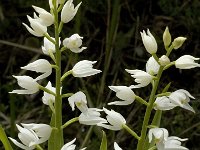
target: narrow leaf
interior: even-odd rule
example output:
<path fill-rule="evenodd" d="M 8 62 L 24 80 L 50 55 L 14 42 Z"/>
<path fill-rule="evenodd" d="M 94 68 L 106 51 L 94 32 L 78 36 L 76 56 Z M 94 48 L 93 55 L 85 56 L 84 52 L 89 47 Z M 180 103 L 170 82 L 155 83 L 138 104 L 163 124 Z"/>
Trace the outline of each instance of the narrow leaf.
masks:
<path fill-rule="evenodd" d="M 4 130 L 3 129 L 1 125 L 0 126 L 0 139 L 4 146 L 5 150 L 13 150 L 7 137 Z"/>
<path fill-rule="evenodd" d="M 107 150 L 107 140 L 105 132 L 102 130 L 102 139 L 101 143 L 100 150 Z"/>

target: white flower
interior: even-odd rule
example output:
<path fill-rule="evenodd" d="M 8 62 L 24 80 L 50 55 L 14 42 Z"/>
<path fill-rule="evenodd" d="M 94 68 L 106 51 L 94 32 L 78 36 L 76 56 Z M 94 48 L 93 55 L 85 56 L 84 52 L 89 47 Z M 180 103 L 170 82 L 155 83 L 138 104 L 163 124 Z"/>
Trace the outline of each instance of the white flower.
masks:
<path fill-rule="evenodd" d="M 178 90 L 174 92 L 172 92 L 169 96 L 170 101 L 174 104 L 188 110 L 193 111 L 191 112 L 195 113 L 194 109 L 188 104 L 190 102 L 190 98 L 195 99 L 188 91 L 181 89 L 179 90 Z"/>
<path fill-rule="evenodd" d="M 103 127 L 107 129 L 114 130 L 121 130 L 126 123 L 126 121 L 122 115 L 120 113 L 116 112 L 113 110 L 110 111 L 105 108 L 103 108 L 104 112 L 107 114 L 106 119 L 107 117 L 107 121 L 112 125 L 108 125 L 103 123 L 96 124 L 99 126 Z"/>
<path fill-rule="evenodd" d="M 157 97 L 154 103 L 155 106 L 154 107 L 155 110 L 168 110 L 172 109 L 177 106 L 176 104 L 172 103 L 168 97 L 164 96 L 160 97 Z"/>
<path fill-rule="evenodd" d="M 170 45 L 171 41 L 171 35 L 168 28 L 167 26 L 163 34 L 163 40 L 165 47 L 168 47 Z"/>
<path fill-rule="evenodd" d="M 41 73 L 43 73 L 43 74 L 39 76 L 35 79 L 36 81 L 39 80 L 43 79 L 47 77 L 52 73 L 52 69 L 51 65 L 47 60 L 43 59 L 40 59 L 35 61 L 31 63 L 30 63 L 26 66 L 20 68 L 23 69 L 33 71 Z"/>
<path fill-rule="evenodd" d="M 166 141 L 169 135 L 168 131 L 164 128 L 151 128 L 149 131 L 148 137 L 149 139 L 149 143 L 153 140 L 153 136 L 155 139 L 155 143 L 158 144 L 164 142 L 162 141 Z"/>
<path fill-rule="evenodd" d="M 67 23 L 73 19 L 77 12 L 79 7 L 80 6 L 82 2 L 81 2 L 74 8 L 73 0 L 68 0 L 63 7 L 62 11 L 61 12 L 61 20 L 63 23 Z"/>
<path fill-rule="evenodd" d="M 91 125 L 95 125 L 99 123 L 107 123 L 107 121 L 103 118 L 100 117 L 100 115 L 99 111 L 103 111 L 102 110 L 95 108 L 88 108 L 86 112 L 85 113 L 81 113 L 79 117 L 79 120 L 80 124 Z"/>
<path fill-rule="evenodd" d="M 164 148 L 158 149 L 159 150 L 190 150 L 188 148 L 181 146 L 181 141 L 185 141 L 188 139 L 182 139 L 178 137 L 174 136 L 169 136 L 171 137 L 168 137 L 164 144 Z"/>
<path fill-rule="evenodd" d="M 16 78 L 19 85 L 20 86 L 25 89 L 18 90 L 14 90 L 11 92 L 10 93 L 25 94 L 33 94 L 37 92 L 38 90 L 39 92 L 39 84 L 32 78 L 28 76 L 14 76 L 12 77 Z"/>
<path fill-rule="evenodd" d="M 94 61 L 82 60 L 83 61 L 78 61 L 80 62 L 76 63 L 72 70 L 72 73 L 74 77 L 85 77 L 89 76 L 94 75 L 101 72 L 101 70 L 93 69 L 92 66 L 93 68 L 93 64 L 94 64 L 98 61 Z"/>
<path fill-rule="evenodd" d="M 35 13 L 35 17 L 33 18 L 37 19 L 38 19 L 38 20 L 42 25 L 46 26 L 50 26 L 54 23 L 54 19 L 53 15 L 42 8 L 36 6 L 32 6 L 39 15 L 39 18 Z"/>
<path fill-rule="evenodd" d="M 75 105 L 77 106 L 79 110 L 83 113 L 86 113 L 88 109 L 87 104 L 86 95 L 82 92 L 80 91 L 74 94 L 68 98 L 69 103 L 72 109 L 73 112 L 75 109 Z"/>
<path fill-rule="evenodd" d="M 23 124 L 21 125 L 25 127 L 23 128 L 16 124 L 17 127 L 19 131 L 18 136 L 19 139 L 21 140 L 22 144 L 17 141 L 14 139 L 10 137 L 9 138 L 14 144 L 21 148 L 26 150 L 30 150 L 35 149 L 36 145 L 40 144 L 48 140 L 50 136 L 52 130 L 50 126 L 45 124 Z"/>
<path fill-rule="evenodd" d="M 73 34 L 71 37 L 67 38 L 66 37 L 63 41 L 63 45 L 69 49 L 73 52 L 75 53 L 79 53 L 83 51 L 83 50 L 87 48 L 85 47 L 80 48 L 81 44 L 82 46 L 82 41 L 83 37 L 81 37 L 77 34 Z"/>
<path fill-rule="evenodd" d="M 122 150 L 116 142 L 114 142 L 114 150 Z"/>
<path fill-rule="evenodd" d="M 76 145 L 72 143 L 74 143 L 76 139 L 76 138 L 71 141 L 65 144 L 61 149 L 62 150 L 75 150 Z"/>
<path fill-rule="evenodd" d="M 141 33 L 142 40 L 145 47 L 148 52 L 148 53 L 152 54 L 157 52 L 157 43 L 155 39 L 151 33 L 150 32 L 148 28 L 147 31 L 147 35 L 146 33 L 143 29 L 143 32 L 139 32 Z"/>
<path fill-rule="evenodd" d="M 160 66 L 154 58 L 153 56 L 151 57 L 150 57 L 146 64 L 146 72 L 149 74 L 154 75 L 158 73 Z"/>
<path fill-rule="evenodd" d="M 55 101 L 55 96 L 46 92 L 44 92 L 44 94 L 42 98 L 43 103 L 47 105 L 51 104 L 49 103 L 54 103 Z M 55 87 L 52 87 L 52 85 L 50 81 L 49 81 L 46 87 L 47 89 L 55 93 L 56 91 Z"/>
<path fill-rule="evenodd" d="M 49 125 L 45 124 L 34 124 L 36 123 L 24 124 L 22 122 L 22 126 L 27 129 L 30 130 L 34 131 L 34 132 L 39 138 L 40 139 L 33 143 L 35 144 L 39 144 L 44 142 L 48 140 L 51 134 L 52 129 Z"/>
<path fill-rule="evenodd" d="M 135 82 L 139 84 L 137 85 L 132 85 L 129 87 L 134 88 L 138 88 L 147 86 L 150 82 L 151 84 L 151 82 L 153 78 L 153 76 L 144 71 L 140 70 L 133 70 L 125 69 L 127 72 L 131 74 L 131 76 L 135 78 Z"/>
<path fill-rule="evenodd" d="M 58 4 L 63 4 L 65 0 L 56 0 L 56 9 L 58 6 Z M 53 8 L 54 7 L 52 1 L 54 0 L 49 0 L 49 5 L 52 10 Z"/>
<path fill-rule="evenodd" d="M 159 63 L 163 66 L 165 66 L 169 64 L 170 63 L 170 59 L 165 55 L 162 55 L 159 59 Z"/>
<path fill-rule="evenodd" d="M 32 29 L 27 25 L 24 23 L 22 23 L 26 28 L 29 32 L 35 36 L 40 37 L 45 36 L 43 35 L 47 33 L 47 27 L 41 24 L 39 20 L 38 19 L 34 19 L 27 15 L 27 17 L 30 23 L 30 25 L 32 28 Z"/>
<path fill-rule="evenodd" d="M 199 60 L 200 58 L 196 58 L 190 55 L 186 55 L 182 56 L 178 59 L 175 61 L 175 64 L 176 68 L 183 69 L 189 69 L 197 67 L 200 67 L 200 64 L 196 63 L 195 64 L 195 60 Z"/>
<path fill-rule="evenodd" d="M 135 96 L 135 94 L 131 89 L 130 87 L 124 86 L 109 86 L 110 89 L 116 92 L 116 96 L 120 99 L 124 101 L 117 101 L 108 103 L 108 105 L 128 105 L 134 102 L 136 94 Z"/>
<path fill-rule="evenodd" d="M 44 54 L 49 55 L 50 52 L 53 53 L 57 52 L 55 50 L 55 45 L 51 42 L 45 37 L 44 38 L 44 45 L 42 46 L 42 50 Z M 61 43 L 60 38 L 59 37 L 59 47 Z M 56 39 L 52 37 L 51 37 L 54 41 Z"/>
<path fill-rule="evenodd" d="M 172 43 L 174 49 L 176 49 L 180 48 L 185 41 L 187 39 L 184 37 L 178 37 L 175 39 L 174 40 Z"/>

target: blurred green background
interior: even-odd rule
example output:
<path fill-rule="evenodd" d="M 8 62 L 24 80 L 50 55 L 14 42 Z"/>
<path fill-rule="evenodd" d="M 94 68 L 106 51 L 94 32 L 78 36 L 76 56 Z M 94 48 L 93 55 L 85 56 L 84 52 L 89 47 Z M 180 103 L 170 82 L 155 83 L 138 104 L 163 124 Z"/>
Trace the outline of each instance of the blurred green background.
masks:
<path fill-rule="evenodd" d="M 84 37 L 82 44 L 88 48 L 79 54 L 73 54 L 69 52 L 65 52 L 62 59 L 63 72 L 71 68 L 77 61 L 85 59 L 99 61 L 95 67 L 103 71 L 100 75 L 80 79 L 69 77 L 63 84 L 63 91 L 68 92 L 76 92 L 80 90 L 84 91 L 87 95 L 89 107 L 101 107 L 105 106 L 121 113 L 127 120 L 127 124 L 138 133 L 140 132 L 142 121 L 144 114 L 144 107 L 137 103 L 132 104 L 128 106 L 106 106 L 106 103 L 116 100 L 115 94 L 109 90 L 108 85 L 129 85 L 134 84 L 133 78 L 123 69 L 145 69 L 145 64 L 149 56 L 143 46 L 140 35 L 140 31 L 149 29 L 156 39 L 159 47 L 158 57 L 165 53 L 162 39 L 162 35 L 166 26 L 168 26 L 172 37 L 183 36 L 188 38 L 182 47 L 171 54 L 170 59 L 175 60 L 184 54 L 192 55 L 196 57 L 200 57 L 200 0 L 98 0 L 83 0 L 80 8 L 74 20 L 64 26 L 62 34 L 62 38 L 68 37 L 75 32 Z M 8 94 L 9 91 L 19 88 L 15 80 L 12 75 L 25 75 L 37 76 L 33 73 L 22 70 L 19 68 L 31 62 L 39 58 L 49 58 L 42 54 L 41 47 L 43 39 L 34 37 L 28 32 L 22 24 L 22 22 L 29 24 L 25 15 L 33 16 L 34 9 L 30 6 L 35 5 L 44 8 L 49 11 L 48 0 L 1 0 L 0 3 L 0 107 L 0 122 L 9 136 L 16 137 L 17 135 L 15 124 L 32 122 L 37 123 L 49 123 L 50 115 L 50 110 L 41 102 L 42 92 L 37 93 L 33 95 L 24 95 Z M 184 142 L 185 146 L 192 150 L 200 150 L 200 117 L 199 113 L 200 103 L 200 72 L 198 68 L 190 70 L 179 70 L 172 67 L 164 73 L 160 87 L 160 92 L 171 80 L 172 84 L 169 90 L 184 89 L 188 90 L 196 99 L 191 101 L 191 104 L 196 111 L 195 114 L 179 108 L 164 112 L 161 125 L 169 130 L 170 135 L 175 135 L 184 138 L 189 138 L 188 142 Z M 89 150 L 95 150 L 99 149 L 101 138 L 101 132 L 99 128 L 80 125 L 76 123 L 70 126 L 70 130 L 64 130 L 66 143 L 76 137 L 78 146 L 87 146 Z M 114 132 L 105 130 L 109 141 L 109 149 L 113 149 L 113 142 L 115 141 L 125 150 L 130 150 L 136 148 L 136 140 L 124 131 Z M 67 121 L 73 117 L 79 115 L 79 111 L 72 112 L 68 104 L 67 99 L 63 99 L 63 121 Z M 147 87 L 133 91 L 143 98 L 147 98 L 150 93 L 151 87 Z M 41 82 L 42 85 L 46 85 L 49 79 L 54 83 L 54 72 L 51 76 Z M 53 36 L 53 28 L 49 28 L 49 34 Z M 74 0 L 74 4 L 78 4 L 79 0 Z"/>

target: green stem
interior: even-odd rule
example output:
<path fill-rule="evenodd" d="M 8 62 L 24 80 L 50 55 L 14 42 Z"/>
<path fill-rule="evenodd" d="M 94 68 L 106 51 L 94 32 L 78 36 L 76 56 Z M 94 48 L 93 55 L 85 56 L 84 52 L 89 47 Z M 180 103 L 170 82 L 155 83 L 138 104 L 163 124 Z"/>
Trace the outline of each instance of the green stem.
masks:
<path fill-rule="evenodd" d="M 54 17 L 55 21 L 54 25 L 55 29 L 55 41 L 56 59 L 56 65 L 57 65 L 59 69 L 56 69 L 56 89 L 55 106 L 55 128 L 59 129 L 55 133 L 56 140 L 55 141 L 55 149 L 57 150 L 61 149 L 61 148 L 64 144 L 63 136 L 62 121 L 62 103 L 61 88 L 62 84 L 61 86 L 61 53 L 59 49 L 59 28 L 58 23 L 59 25 L 58 16 L 58 12 L 56 6 L 56 1 L 54 1 Z"/>
<path fill-rule="evenodd" d="M 54 55 L 52 51 L 50 50 L 48 50 L 49 55 L 54 62 L 55 64 L 56 62 L 56 60 Z"/>
<path fill-rule="evenodd" d="M 39 89 L 45 91 L 45 92 L 50 94 L 56 96 L 56 93 L 55 93 L 48 89 L 40 85 L 39 84 Z"/>
<path fill-rule="evenodd" d="M 61 78 L 61 82 L 68 76 L 71 74 L 72 74 L 72 70 L 70 70 L 66 72 Z"/>
<path fill-rule="evenodd" d="M 168 96 L 172 93 L 170 92 L 164 92 L 166 93 L 157 94 L 156 97 Z"/>
<path fill-rule="evenodd" d="M 65 93 L 67 94 L 62 94 L 62 98 L 64 98 L 72 96 L 74 93 Z"/>
<path fill-rule="evenodd" d="M 141 136 L 140 136 L 141 138 L 138 143 L 137 148 L 137 150 L 143 150 L 143 148 L 145 141 L 147 129 L 147 127 L 149 123 L 150 116 L 152 111 L 154 102 L 155 100 L 155 96 L 158 86 L 163 70 L 163 67 L 161 66 L 156 77 L 157 77 L 157 81 L 156 79 L 155 82 L 153 85 L 153 89 L 152 89 L 149 101 L 149 105 L 147 106 L 144 118 L 141 132 Z"/>
<path fill-rule="evenodd" d="M 147 106 L 149 105 L 145 100 L 138 96 L 136 96 L 135 99 L 139 102 Z"/>
<path fill-rule="evenodd" d="M 7 137 L 4 130 L 3 129 L 1 125 L 0 126 L 0 139 L 3 144 L 4 148 L 6 149 L 4 150 L 13 150 Z"/>
<path fill-rule="evenodd" d="M 63 46 L 60 50 L 62 52 L 66 50 L 68 48 Z"/>
<path fill-rule="evenodd" d="M 67 126 L 77 121 L 79 121 L 79 117 L 76 117 L 68 121 L 63 125 L 62 124 L 62 129 L 66 128 Z"/>
<path fill-rule="evenodd" d="M 64 22 L 63 24 L 62 20 L 59 25 L 58 32 L 60 33 L 63 27 Z"/>
<path fill-rule="evenodd" d="M 140 137 L 131 129 L 125 124 L 124 123 L 123 128 L 133 136 L 138 140 L 140 140 Z"/>
<path fill-rule="evenodd" d="M 43 150 L 43 149 L 40 145 L 36 145 L 36 149 L 39 150 Z"/>

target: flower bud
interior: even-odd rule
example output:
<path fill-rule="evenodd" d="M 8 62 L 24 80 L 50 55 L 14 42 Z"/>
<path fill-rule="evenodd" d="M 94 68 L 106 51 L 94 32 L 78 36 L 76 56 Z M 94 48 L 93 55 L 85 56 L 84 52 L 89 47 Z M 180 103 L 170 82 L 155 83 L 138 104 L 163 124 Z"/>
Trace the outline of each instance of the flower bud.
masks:
<path fill-rule="evenodd" d="M 168 47 L 170 45 L 171 41 L 171 35 L 168 28 L 167 26 L 163 34 L 163 40 L 165 47 Z"/>
<path fill-rule="evenodd" d="M 159 63 L 163 66 L 165 66 L 169 64 L 170 63 L 170 59 L 165 55 L 161 56 L 159 59 Z"/>
<path fill-rule="evenodd" d="M 65 4 L 61 12 L 61 20 L 63 23 L 67 23 L 73 19 L 77 12 L 79 7 L 80 6 L 82 2 L 81 2 L 74 8 L 73 0 L 68 0 Z"/>
<path fill-rule="evenodd" d="M 155 39 L 151 33 L 150 32 L 148 28 L 147 33 L 146 35 L 146 33 L 143 29 L 143 32 L 139 32 L 141 33 L 142 40 L 145 47 L 147 51 L 151 54 L 158 52 L 157 51 L 157 43 Z"/>
<path fill-rule="evenodd" d="M 175 39 L 174 40 L 172 43 L 172 44 L 174 48 L 175 49 L 176 49 L 180 48 L 186 39 L 185 37 L 178 37 Z"/>

